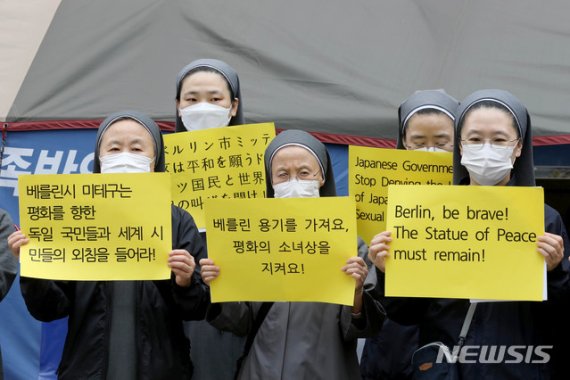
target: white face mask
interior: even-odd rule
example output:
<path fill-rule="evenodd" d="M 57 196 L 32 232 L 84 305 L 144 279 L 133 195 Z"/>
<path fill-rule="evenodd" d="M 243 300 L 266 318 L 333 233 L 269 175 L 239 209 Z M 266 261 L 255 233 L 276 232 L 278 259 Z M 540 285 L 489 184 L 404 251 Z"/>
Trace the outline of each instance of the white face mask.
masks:
<path fill-rule="evenodd" d="M 417 151 L 436 152 L 447 152 L 447 151 L 438 147 L 432 146 L 428 147 L 423 147 L 416 149 L 413 150 Z"/>
<path fill-rule="evenodd" d="M 206 102 L 202 102 L 189 106 L 179 110 L 180 117 L 185 127 L 188 131 L 202 130 L 207 129 L 227 126 L 231 118 L 231 111 L 232 107 L 226 108 Z"/>
<path fill-rule="evenodd" d="M 320 186 L 320 182 L 317 180 L 293 180 L 285 182 L 273 185 L 274 193 L 274 198 L 316 198 L 320 196 L 319 190 Z"/>
<path fill-rule="evenodd" d="M 468 171 L 470 175 L 478 184 L 486 186 L 496 185 L 498 183 L 508 175 L 513 166 L 512 156 L 515 146 L 505 147 L 495 147 L 485 142 L 481 148 L 481 144 L 471 144 L 462 146 L 462 156 L 461 163 Z"/>
<path fill-rule="evenodd" d="M 101 169 L 101 173 L 139 173 L 150 172 L 150 165 L 153 163 L 154 159 L 140 154 L 135 154 L 127 152 L 106 155 L 100 157 Z"/>

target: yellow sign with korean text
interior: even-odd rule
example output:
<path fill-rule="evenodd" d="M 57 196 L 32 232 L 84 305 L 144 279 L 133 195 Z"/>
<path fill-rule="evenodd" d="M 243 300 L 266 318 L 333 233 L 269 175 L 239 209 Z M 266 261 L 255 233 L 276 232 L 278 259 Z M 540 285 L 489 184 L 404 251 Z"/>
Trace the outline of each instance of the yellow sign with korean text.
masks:
<path fill-rule="evenodd" d="M 385 230 L 386 222 L 386 211 L 388 203 L 388 185 L 397 184 L 452 185 L 452 153 L 444 152 L 430 152 L 349 146 L 349 194 L 356 199 L 358 233 L 368 244 L 376 234 Z"/>
<path fill-rule="evenodd" d="M 341 270 L 349 258 L 357 255 L 357 239 L 354 212 L 355 208 L 354 199 L 347 197 L 325 197 L 321 198 L 253 199 L 210 199 L 205 203 L 208 238 L 208 255 L 220 269 L 220 276 L 210 284 L 212 302 L 245 301 L 298 301 L 323 302 L 347 305 L 353 305 L 355 280 Z"/>
<path fill-rule="evenodd" d="M 493 300 L 542 301 L 545 297 L 545 260 L 537 251 L 537 238 L 544 233 L 544 206 L 543 189 L 538 187 L 472 186 L 413 186 L 391 185 L 389 191 L 387 230 L 391 232 L 390 255 L 386 262 L 386 295 L 401 297 L 465 298 Z"/>
<path fill-rule="evenodd" d="M 168 254 L 172 250 L 170 180 L 168 173 L 138 173 L 134 174 L 78 174 L 56 175 L 21 175 L 18 180 L 21 229 L 31 241 L 20 249 L 21 276 L 59 280 L 157 280 L 170 278 L 170 270 L 167 264 Z"/>
<path fill-rule="evenodd" d="M 166 155 L 166 171 L 172 173 L 172 197 L 175 204 L 190 212 L 201 231 L 205 228 L 204 209 L 204 200 L 210 198 L 264 198 L 266 189 L 264 162 L 263 157 L 265 149 L 275 135 L 275 127 L 273 123 L 263 123 L 169 134 L 164 136 Z"/>

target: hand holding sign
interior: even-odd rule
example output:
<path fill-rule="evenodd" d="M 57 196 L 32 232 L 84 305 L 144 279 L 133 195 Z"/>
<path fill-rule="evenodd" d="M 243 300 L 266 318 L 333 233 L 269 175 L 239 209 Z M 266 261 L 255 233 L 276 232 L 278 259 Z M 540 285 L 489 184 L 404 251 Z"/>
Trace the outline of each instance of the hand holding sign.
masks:
<path fill-rule="evenodd" d="M 347 264 L 342 267 L 342 271 L 348 275 L 355 279 L 355 292 L 361 292 L 363 288 L 364 282 L 366 278 L 368 273 L 368 269 L 366 264 L 361 257 L 352 257 L 347 260 Z"/>
<path fill-rule="evenodd" d="M 370 260 L 380 271 L 385 272 L 385 261 L 389 254 L 389 244 L 392 240 L 390 231 L 383 231 L 375 236 L 371 241 L 369 247 L 369 254 L 368 256 Z"/>
<path fill-rule="evenodd" d="M 353 306 L 355 298 L 355 289 L 361 290 L 367 269 L 362 259 L 353 257 L 356 250 L 356 229 L 354 217 L 354 200 L 348 197 L 325 197 L 321 198 L 211 199 L 206 202 L 209 260 L 204 260 L 201 274 L 204 281 L 211 286 L 212 302 L 257 301 L 294 302 L 298 301 L 315 302 L 328 302 Z"/>
<path fill-rule="evenodd" d="M 201 272 L 201 276 L 203 280 L 206 285 L 210 286 L 211 282 L 219 276 L 220 268 L 213 263 L 215 262 L 211 259 L 200 259 Z"/>
<path fill-rule="evenodd" d="M 544 236 L 539 236 L 537 244 L 538 248 L 538 252 L 542 254 L 545 258 L 547 266 L 547 270 L 550 271 L 557 267 L 562 260 L 564 255 L 564 243 L 562 237 L 551 233 L 545 232 Z"/>
<path fill-rule="evenodd" d="M 19 258 L 20 254 L 20 247 L 28 243 L 29 239 L 25 236 L 23 232 L 19 230 L 18 230 L 9 235 L 9 236 L 7 240 L 9 246 L 12 252 L 15 257 Z"/>
<path fill-rule="evenodd" d="M 10 240 L 10 246 L 15 256 L 20 254 L 21 275 L 25 277 L 43 278 L 55 280 L 79 280 L 94 281 L 117 280 L 154 280 L 170 278 L 171 274 L 166 262 L 168 253 L 172 249 L 170 181 L 169 175 L 165 173 L 148 173 L 120 174 L 47 175 L 19 176 L 21 226 L 23 232 L 15 232 Z M 181 271 L 176 281 L 182 286 L 188 282 L 189 267 L 186 259 L 182 259 L 172 268 Z"/>
<path fill-rule="evenodd" d="M 168 265 L 175 276 L 175 280 L 178 286 L 183 287 L 189 287 L 191 283 L 192 276 L 194 272 L 196 264 L 193 256 L 187 251 L 182 249 L 177 249 L 179 250 L 174 250 L 169 253 L 168 261 Z"/>
<path fill-rule="evenodd" d="M 441 186 L 435 187 L 423 186 L 389 186 L 390 203 L 388 207 L 388 230 L 392 231 L 393 240 L 388 248 L 386 235 L 380 234 L 371 243 L 371 258 L 381 270 L 386 262 L 386 295 L 391 296 L 488 299 L 503 300 L 543 300 L 545 296 L 545 258 L 549 269 L 553 269 L 561 262 L 563 251 L 560 240 L 553 235 L 544 234 L 544 202 L 541 188 L 468 186 Z M 508 270 L 515 264 L 517 271 Z M 504 283 L 511 284 L 505 288 Z"/>

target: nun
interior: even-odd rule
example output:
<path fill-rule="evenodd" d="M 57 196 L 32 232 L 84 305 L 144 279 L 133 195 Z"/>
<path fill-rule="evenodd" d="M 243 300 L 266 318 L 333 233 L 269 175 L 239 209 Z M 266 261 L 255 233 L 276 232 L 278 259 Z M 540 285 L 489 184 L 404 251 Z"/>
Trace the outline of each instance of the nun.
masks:
<path fill-rule="evenodd" d="M 384 315 L 382 306 L 369 293 L 374 287 L 372 276 L 367 279 L 368 271 L 364 258 L 367 251 L 365 243 L 358 247 L 358 255 L 350 258 L 342 269 L 349 276 L 355 278 L 355 297 L 353 307 L 323 303 L 286 302 L 264 303 L 247 302 L 212 304 L 207 314 L 207 320 L 215 326 L 248 336 L 246 346 L 237 378 L 250 380 L 261 379 L 267 380 L 280 379 L 360 379 L 360 374 L 357 355 L 357 338 L 373 335 L 381 325 Z M 275 137 L 264 152 L 268 197 L 282 198 L 297 197 L 326 197 L 337 195 L 331 161 L 325 146 L 307 132 L 296 130 L 286 130 Z M 211 259 L 201 260 L 203 280 L 208 284 L 215 280 L 222 268 L 217 267 Z"/>
<path fill-rule="evenodd" d="M 0 208 L 0 302 L 7 295 L 16 276 L 18 271 L 18 262 L 12 254 L 8 246 L 7 239 L 15 230 L 14 225 L 9 213 L 3 209 Z M 0 352 L 0 380 L 3 379 L 3 371 L 1 349 Z"/>
<path fill-rule="evenodd" d="M 235 70 L 225 62 L 214 59 L 198 59 L 188 64 L 178 73 L 176 81 L 176 132 L 200 130 L 235 125 L 245 124 L 243 112 L 239 78 Z"/>
<path fill-rule="evenodd" d="M 397 149 L 437 152 L 452 152 L 454 144 L 454 123 L 459 102 L 442 89 L 418 90 L 411 95 L 402 103 L 398 109 L 399 126 L 397 144 Z M 381 331 L 377 336 L 366 339 L 360 363 L 363 380 L 399 380 L 410 379 L 412 374 L 411 360 L 413 353 L 418 347 L 418 327 L 414 325 L 403 325 L 386 318 Z M 371 244 L 376 243 L 373 237 Z"/>
<path fill-rule="evenodd" d="M 385 298 L 384 303 L 391 318 L 403 324 L 418 324 L 420 331 L 420 346 L 439 341 L 449 347 L 456 346 L 463 326 L 467 327 L 464 345 L 489 350 L 495 347 L 524 352 L 524 359 L 521 354 L 507 357 L 502 360 L 489 360 L 489 355 L 471 355 L 468 362 L 459 363 L 454 367 L 462 379 L 494 378 L 499 379 L 540 379 L 567 378 L 567 373 L 556 373 L 556 363 L 559 359 L 561 351 L 567 349 L 568 342 L 560 343 L 557 337 L 565 329 L 561 317 L 568 301 L 568 273 L 562 265 L 564 254 L 570 247 L 567 233 L 560 216 L 554 209 L 545 204 L 545 233 L 537 238 L 537 254 L 544 256 L 547 272 L 548 302 L 487 302 L 470 304 L 469 300 L 453 299 Z M 454 184 L 476 186 L 535 186 L 532 150 L 532 138 L 530 117 L 525 107 L 517 98 L 507 91 L 490 89 L 477 91 L 465 98 L 458 108 L 454 149 Z M 383 277 L 385 259 L 389 254 L 390 233 L 386 232 L 383 239 L 370 248 L 370 258 L 378 268 L 378 277 Z M 430 371 L 438 368 L 434 360 L 415 363 L 414 373 L 417 378 L 430 378 Z M 515 263 L 505 272 L 517 267 Z"/>
<path fill-rule="evenodd" d="M 421 90 L 417 91 L 405 100 L 398 109 L 399 129 L 397 143 L 397 149 L 443 152 L 448 151 L 452 151 L 454 138 L 454 128 L 455 116 L 459 102 L 448 94 L 442 89 L 436 89 L 434 90 Z"/>
<path fill-rule="evenodd" d="M 30 314 L 39 321 L 48 322 L 68 316 L 68 332 L 58 370 L 58 379 L 191 379 L 192 367 L 188 354 L 190 344 L 184 335 L 182 320 L 203 319 L 209 300 L 208 291 L 200 276 L 196 263 L 205 256 L 205 250 L 193 218 L 183 209 L 171 205 L 172 220 L 172 248 L 165 263 L 171 270 L 171 279 L 156 281 L 56 281 L 21 277 L 21 291 Z M 144 114 L 134 111 L 122 111 L 111 115 L 102 122 L 97 133 L 93 173 L 126 173 L 163 172 L 165 168 L 164 146 L 161 133 L 155 122 Z M 14 255 L 18 256 L 20 247 L 30 241 L 20 230 L 10 235 L 8 243 Z"/>
<path fill-rule="evenodd" d="M 176 132 L 192 131 L 236 125 L 240 125 L 245 123 L 243 112 L 239 78 L 235 70 L 225 62 L 214 59 L 198 59 L 188 64 L 178 73 L 176 81 Z M 225 379 L 232 379 L 236 369 L 237 361 L 242 353 L 246 338 L 234 334 L 230 332 L 217 329 L 205 321 L 192 321 L 185 324 L 185 330 L 192 343 L 190 355 L 194 368 L 194 380 Z M 206 232 L 200 232 L 205 246 L 207 241 Z"/>

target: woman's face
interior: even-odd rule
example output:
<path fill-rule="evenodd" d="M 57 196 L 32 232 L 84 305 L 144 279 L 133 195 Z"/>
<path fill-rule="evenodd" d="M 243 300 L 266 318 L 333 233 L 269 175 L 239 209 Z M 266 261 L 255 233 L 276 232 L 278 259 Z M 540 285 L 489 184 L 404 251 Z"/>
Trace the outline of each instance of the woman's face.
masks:
<path fill-rule="evenodd" d="M 298 146 L 290 146 L 279 149 L 274 156 L 271 165 L 272 184 L 275 185 L 295 179 L 300 180 L 318 180 L 320 184 L 319 187 L 323 187 L 324 181 L 320 166 L 315 156 L 306 149 Z"/>
<path fill-rule="evenodd" d="M 461 132 L 461 140 L 463 145 L 467 142 L 474 143 L 483 143 L 487 142 L 493 144 L 510 146 L 515 145 L 511 158 L 512 162 L 521 155 L 522 147 L 522 143 L 514 126 L 512 116 L 503 110 L 495 108 L 479 108 L 470 112 L 465 119 L 463 125 Z M 462 153 L 462 146 L 459 151 Z"/>
<path fill-rule="evenodd" d="M 130 153 L 143 155 L 154 160 L 155 154 L 154 140 L 147 129 L 134 120 L 130 119 L 124 119 L 115 122 L 107 128 L 102 137 L 99 149 L 99 157 L 126 152 Z M 154 165 L 151 164 L 150 171 L 154 171 Z"/>
<path fill-rule="evenodd" d="M 430 113 L 428 114 L 416 114 L 411 117 L 406 125 L 405 132 L 404 145 L 406 149 L 413 150 L 428 147 L 434 147 L 445 150 L 449 152 L 453 150 L 454 128 L 454 123 L 450 117 L 442 113 Z"/>
<path fill-rule="evenodd" d="M 188 76 L 182 81 L 180 93 L 180 98 L 177 102 L 177 109 L 182 109 L 201 102 L 206 102 L 226 108 L 232 107 L 231 112 L 232 117 L 236 115 L 239 101 L 237 98 L 232 99 L 228 85 L 224 77 L 219 73 L 208 71 L 198 71 Z"/>

